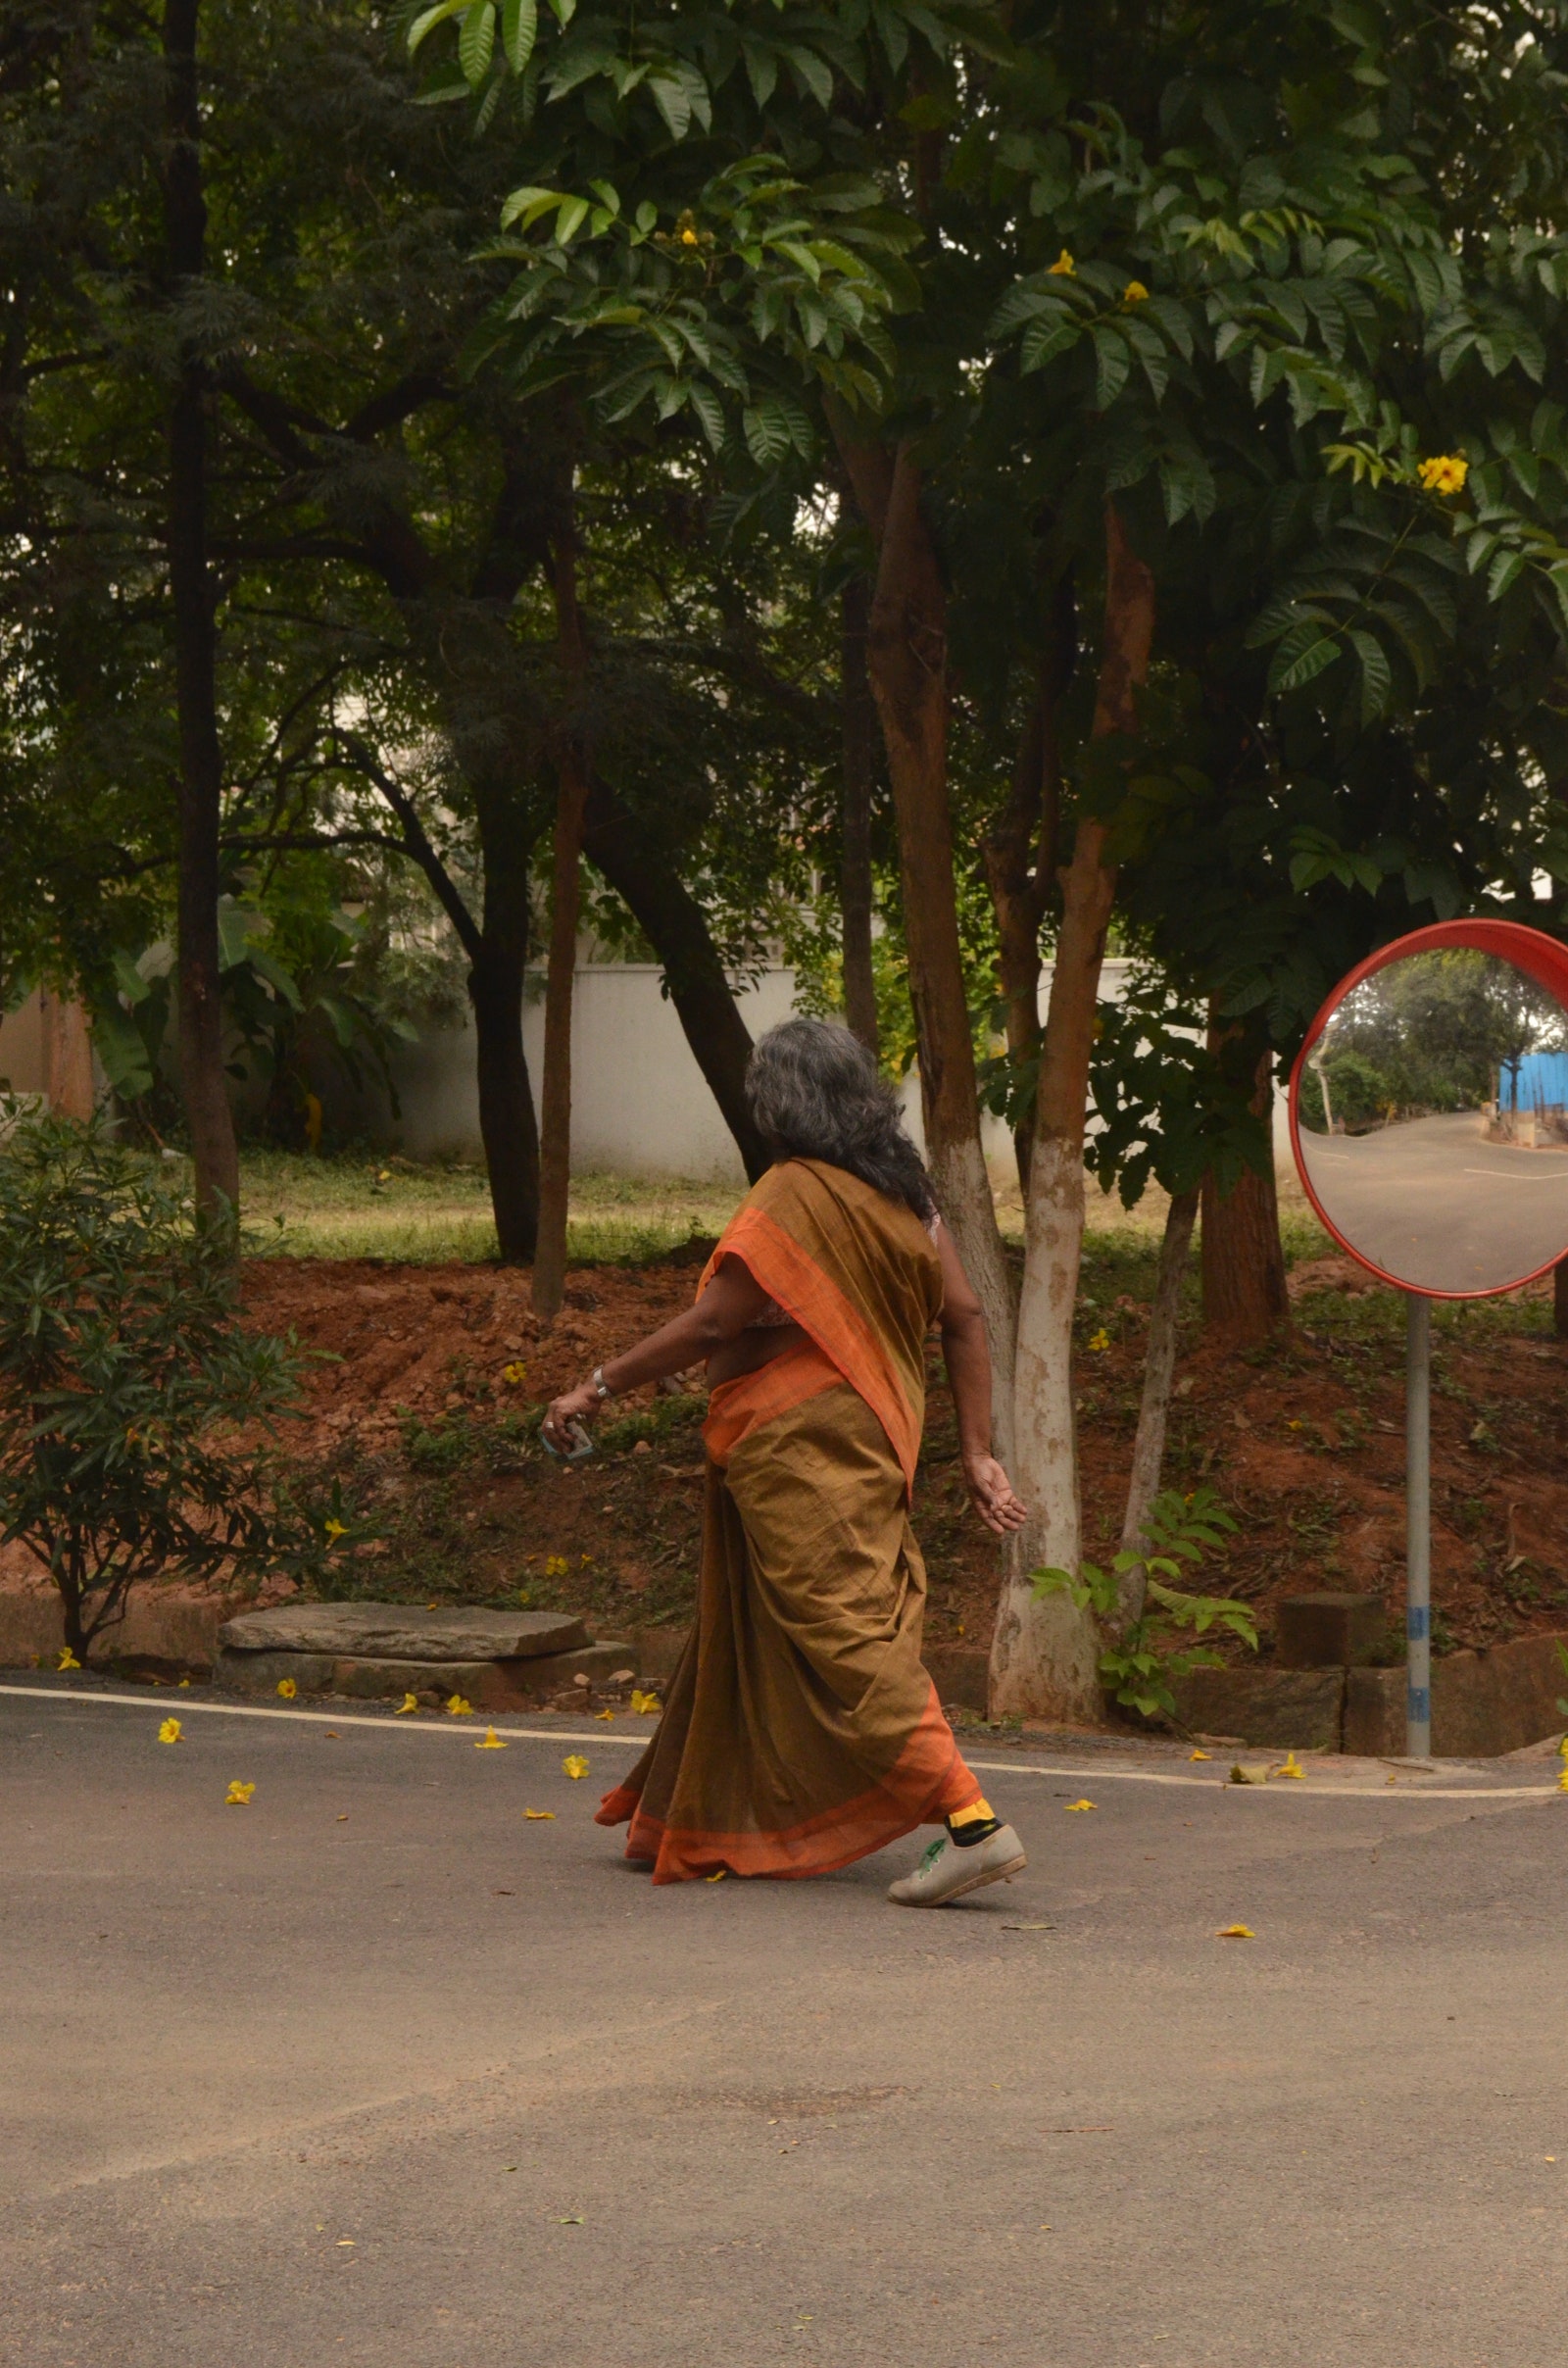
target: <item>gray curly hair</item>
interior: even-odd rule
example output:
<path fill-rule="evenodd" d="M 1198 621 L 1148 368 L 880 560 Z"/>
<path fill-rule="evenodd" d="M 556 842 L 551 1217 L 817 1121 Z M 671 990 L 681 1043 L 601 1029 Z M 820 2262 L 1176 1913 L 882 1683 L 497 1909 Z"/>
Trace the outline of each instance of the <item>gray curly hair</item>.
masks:
<path fill-rule="evenodd" d="M 843 1168 L 928 1220 L 938 1209 L 933 1188 L 916 1148 L 904 1129 L 895 1096 L 878 1071 L 871 1054 L 845 1026 L 799 1017 L 771 1028 L 754 1046 L 745 1088 L 753 1118 L 770 1149 L 778 1156 L 816 1159 Z"/>

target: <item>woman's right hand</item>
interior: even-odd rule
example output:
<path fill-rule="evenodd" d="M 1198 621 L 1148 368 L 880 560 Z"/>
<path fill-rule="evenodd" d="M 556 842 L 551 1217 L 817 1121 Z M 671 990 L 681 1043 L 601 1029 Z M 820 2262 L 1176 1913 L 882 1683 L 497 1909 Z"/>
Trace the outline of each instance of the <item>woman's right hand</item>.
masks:
<path fill-rule="evenodd" d="M 964 1477 L 974 1508 L 987 1527 L 1000 1536 L 1015 1532 L 1027 1519 L 1027 1508 L 1017 1496 L 1003 1465 L 994 1456 L 984 1455 L 965 1459 Z"/>

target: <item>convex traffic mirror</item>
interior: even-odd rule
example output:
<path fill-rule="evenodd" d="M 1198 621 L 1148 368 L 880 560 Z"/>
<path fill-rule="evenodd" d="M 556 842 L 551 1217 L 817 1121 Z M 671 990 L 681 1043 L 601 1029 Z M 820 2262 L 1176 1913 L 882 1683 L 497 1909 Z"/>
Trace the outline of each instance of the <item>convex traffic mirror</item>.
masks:
<path fill-rule="evenodd" d="M 1298 1169 L 1320 1217 L 1345 1248 L 1387 1282 L 1429 1297 L 1471 1297 L 1505 1291 L 1548 1269 L 1568 1254 L 1568 951 L 1541 933 L 1505 922 L 1447 923 L 1396 942 L 1341 983 L 1314 1022 L 1291 1082 L 1291 1124 Z"/>

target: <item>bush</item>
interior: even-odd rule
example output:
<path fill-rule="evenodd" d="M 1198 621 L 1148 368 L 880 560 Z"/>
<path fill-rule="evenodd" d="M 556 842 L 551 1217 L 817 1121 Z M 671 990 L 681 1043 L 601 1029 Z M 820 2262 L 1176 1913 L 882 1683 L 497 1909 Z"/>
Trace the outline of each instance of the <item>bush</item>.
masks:
<path fill-rule="evenodd" d="M 24 1541 L 48 1566 L 62 1599 L 67 1645 L 77 1658 L 122 1618 L 133 1584 L 159 1574 L 203 1577 L 224 1568 L 240 1579 L 273 1572 L 317 1583 L 361 1532 L 334 1491 L 318 1503 L 285 1473 L 276 1446 L 276 1420 L 297 1406 L 305 1360 L 294 1344 L 241 1331 L 234 1225 L 196 1221 L 187 1199 L 152 1163 L 113 1146 L 101 1130 L 48 1120 L 19 1129 L 0 1158 L 0 1542 Z"/>

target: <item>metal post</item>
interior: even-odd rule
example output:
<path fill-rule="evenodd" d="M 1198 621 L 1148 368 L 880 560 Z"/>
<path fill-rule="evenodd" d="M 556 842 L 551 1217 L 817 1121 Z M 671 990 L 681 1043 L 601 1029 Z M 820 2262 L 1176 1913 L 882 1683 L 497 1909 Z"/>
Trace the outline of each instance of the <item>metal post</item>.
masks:
<path fill-rule="evenodd" d="M 1406 1754 L 1414 1759 L 1431 1757 L 1431 1620 L 1430 1566 L 1431 1521 L 1430 1457 L 1431 1302 L 1424 1294 L 1407 1294 L 1406 1456 L 1407 1556 L 1406 1633 L 1407 1640 Z"/>

